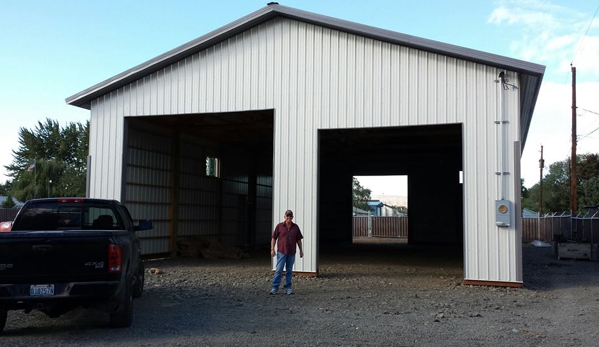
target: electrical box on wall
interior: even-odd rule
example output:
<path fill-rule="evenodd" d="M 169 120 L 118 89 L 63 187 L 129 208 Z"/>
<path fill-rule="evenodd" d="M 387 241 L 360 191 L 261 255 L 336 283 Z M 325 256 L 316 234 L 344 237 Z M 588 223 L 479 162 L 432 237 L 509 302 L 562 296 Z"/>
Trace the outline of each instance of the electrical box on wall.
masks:
<path fill-rule="evenodd" d="M 511 219 L 511 205 L 510 201 L 506 200 L 496 200 L 495 204 L 496 218 L 496 225 L 500 227 L 509 227 Z"/>

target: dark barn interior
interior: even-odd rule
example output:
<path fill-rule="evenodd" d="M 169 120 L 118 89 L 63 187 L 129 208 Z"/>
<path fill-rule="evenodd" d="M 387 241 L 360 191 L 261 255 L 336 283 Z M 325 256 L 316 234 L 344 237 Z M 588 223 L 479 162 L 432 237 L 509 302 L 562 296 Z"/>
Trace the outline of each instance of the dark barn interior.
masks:
<path fill-rule="evenodd" d="M 439 244 L 461 247 L 463 238 L 463 200 L 462 185 L 459 181 L 459 176 L 462 169 L 462 124 L 443 125 L 323 130 L 319 130 L 319 161 L 318 226 L 319 243 L 324 244 L 352 242 L 352 177 L 372 175 L 408 175 L 409 212 L 408 217 L 408 242 L 412 245 Z"/>

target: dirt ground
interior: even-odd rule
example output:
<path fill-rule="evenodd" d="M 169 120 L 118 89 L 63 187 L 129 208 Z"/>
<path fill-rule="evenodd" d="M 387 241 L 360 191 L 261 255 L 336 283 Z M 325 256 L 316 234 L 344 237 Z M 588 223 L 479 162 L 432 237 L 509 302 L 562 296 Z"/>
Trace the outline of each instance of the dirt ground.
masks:
<path fill-rule="evenodd" d="M 183 258 L 146 261 L 146 268 L 157 268 L 159 273 L 146 275 L 146 291 L 143 297 L 135 301 L 135 316 L 132 328 L 114 330 L 108 326 L 108 317 L 91 310 L 76 310 L 56 319 L 50 319 L 38 312 L 27 314 L 11 310 L 4 335 L 0 337 L 0 346 L 275 346 L 283 345 L 310 346 L 599 346 L 599 262 L 559 260 L 553 255 L 553 248 L 538 248 L 528 244 L 523 246 L 524 288 L 464 286 L 462 252 L 446 248 L 409 247 L 401 242 L 362 242 L 320 249 L 320 277 L 294 277 L 295 295 L 268 295 L 271 277 L 268 249 L 252 249 L 250 258 L 237 260 L 211 260 L 199 258 Z"/>

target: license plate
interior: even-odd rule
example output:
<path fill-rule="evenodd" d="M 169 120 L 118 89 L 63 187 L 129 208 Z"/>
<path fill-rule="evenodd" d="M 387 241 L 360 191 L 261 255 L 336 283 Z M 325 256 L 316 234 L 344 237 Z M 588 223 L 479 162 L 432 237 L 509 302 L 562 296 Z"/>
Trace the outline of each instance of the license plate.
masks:
<path fill-rule="evenodd" d="M 30 296 L 53 296 L 54 294 L 54 285 L 52 284 L 49 284 L 45 285 L 31 285 L 30 288 Z"/>

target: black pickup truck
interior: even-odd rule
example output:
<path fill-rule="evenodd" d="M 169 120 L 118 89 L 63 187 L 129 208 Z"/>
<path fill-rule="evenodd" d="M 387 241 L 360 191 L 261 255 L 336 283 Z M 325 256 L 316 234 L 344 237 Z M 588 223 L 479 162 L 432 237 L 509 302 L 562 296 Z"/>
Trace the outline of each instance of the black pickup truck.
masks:
<path fill-rule="evenodd" d="M 132 324 L 133 312 L 133 298 L 142 296 L 144 283 L 144 268 L 140 253 L 140 242 L 135 232 L 153 228 L 150 220 L 140 220 L 138 224 L 134 223 L 127 208 L 116 200 L 81 198 L 49 198 L 31 200 L 25 203 L 12 222 L 5 223 L 0 230 L 0 335 L 5 327 L 8 310 L 23 310 L 27 313 L 38 310 L 53 318 L 79 307 L 99 309 L 109 313 L 111 325 L 115 327 L 127 327 Z"/>

